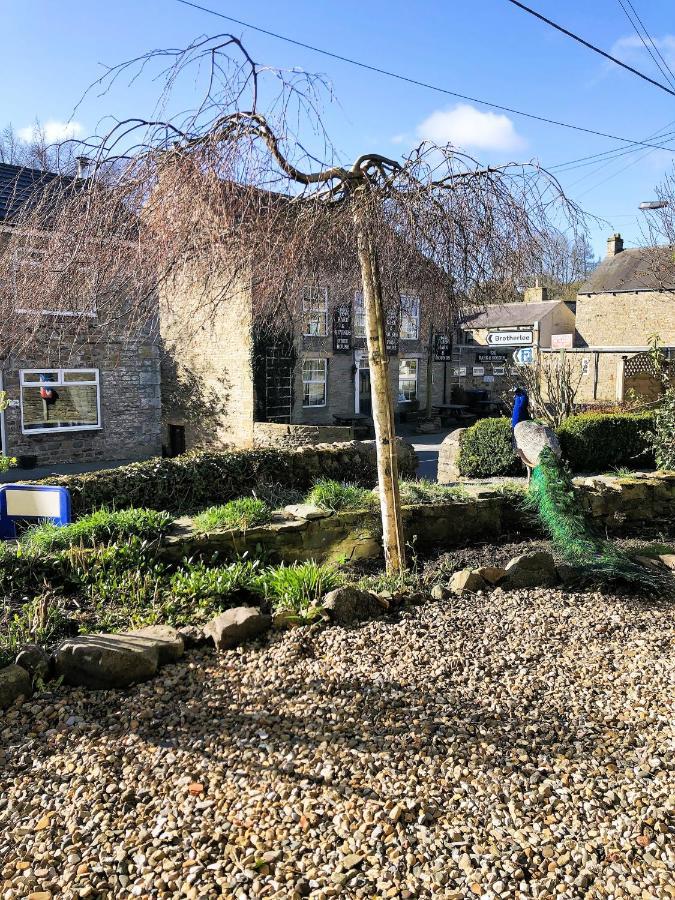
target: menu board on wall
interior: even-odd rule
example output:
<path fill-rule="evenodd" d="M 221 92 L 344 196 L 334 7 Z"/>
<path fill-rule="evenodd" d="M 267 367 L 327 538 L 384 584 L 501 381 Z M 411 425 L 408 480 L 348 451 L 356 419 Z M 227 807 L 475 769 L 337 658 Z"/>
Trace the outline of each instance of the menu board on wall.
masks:
<path fill-rule="evenodd" d="M 434 361 L 447 362 L 451 360 L 452 350 L 452 343 L 449 335 L 439 333 L 434 335 Z"/>
<path fill-rule="evenodd" d="M 334 313 L 333 330 L 333 351 L 336 353 L 351 353 L 353 341 L 352 320 L 351 304 L 342 304 L 337 306 Z"/>
<path fill-rule="evenodd" d="M 391 308 L 386 312 L 385 329 L 385 341 L 387 354 L 391 356 L 399 354 L 399 342 L 400 330 L 399 313 L 398 309 Z"/>

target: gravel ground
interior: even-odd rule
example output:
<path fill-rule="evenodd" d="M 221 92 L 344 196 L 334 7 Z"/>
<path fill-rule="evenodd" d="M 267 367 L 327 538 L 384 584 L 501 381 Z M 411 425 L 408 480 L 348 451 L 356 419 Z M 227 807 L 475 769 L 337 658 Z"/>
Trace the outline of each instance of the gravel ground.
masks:
<path fill-rule="evenodd" d="M 93 693 L 57 688 L 1 718 L 0 879 L 3 898 L 52 897 L 325 898 L 675 898 L 675 774 L 672 749 L 675 687 L 672 667 L 673 607 L 597 595 L 540 590 L 490 595 L 429 604 L 353 629 L 312 627 L 274 637 L 270 644 L 217 656 L 209 651 L 192 653 L 152 682 L 123 692 Z"/>

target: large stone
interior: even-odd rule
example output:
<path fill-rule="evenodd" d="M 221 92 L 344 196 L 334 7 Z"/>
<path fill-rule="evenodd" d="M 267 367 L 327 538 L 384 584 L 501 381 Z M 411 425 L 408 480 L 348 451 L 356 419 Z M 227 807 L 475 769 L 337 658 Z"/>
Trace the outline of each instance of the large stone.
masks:
<path fill-rule="evenodd" d="M 243 642 L 257 637 L 264 633 L 270 628 L 271 622 L 270 616 L 262 614 L 258 608 L 250 607 L 238 607 L 225 611 L 207 624 L 204 629 L 205 633 L 212 639 L 217 649 L 222 650 L 231 649 Z"/>
<path fill-rule="evenodd" d="M 517 424 L 514 430 L 514 438 L 516 447 L 522 454 L 527 465 L 532 468 L 538 465 L 542 451 L 549 448 L 558 459 L 562 455 L 559 441 L 553 430 L 546 426 L 533 421 L 525 421 Z"/>
<path fill-rule="evenodd" d="M 554 559 L 552 555 L 546 551 L 536 551 L 513 558 L 506 566 L 506 576 L 499 586 L 512 589 L 554 585 L 559 580 Z"/>
<path fill-rule="evenodd" d="M 156 641 L 130 634 L 97 634 L 74 637 L 63 641 L 56 651 L 54 657 L 56 676 L 62 676 L 66 684 L 97 689 L 123 688 L 135 683 L 145 681 L 154 676 L 159 666 L 159 647 Z"/>
<path fill-rule="evenodd" d="M 184 649 L 191 649 L 203 646 L 208 639 L 204 632 L 203 628 L 195 625 L 187 625 L 179 628 L 178 633 L 181 637 L 183 641 Z"/>
<path fill-rule="evenodd" d="M 182 635 L 175 629 L 166 625 L 154 625 L 129 632 L 128 636 L 132 638 L 141 638 L 155 644 L 158 651 L 158 662 L 160 666 L 177 661 L 184 653 L 184 641 Z"/>
<path fill-rule="evenodd" d="M 450 433 L 442 442 L 439 449 L 438 464 L 438 483 L 445 484 L 456 482 L 461 476 L 459 465 L 460 446 L 462 437 L 467 428 L 457 428 Z"/>
<path fill-rule="evenodd" d="M 458 571 L 453 574 L 450 583 L 450 589 L 456 594 L 475 593 L 479 591 L 484 590 L 488 587 L 487 583 L 476 570 L 466 568 Z"/>
<path fill-rule="evenodd" d="M 384 606 L 374 593 L 363 591 L 353 586 L 349 585 L 330 591 L 323 599 L 321 605 L 334 623 L 347 625 L 357 621 L 368 619 L 383 613 Z"/>
<path fill-rule="evenodd" d="M 15 661 L 17 665 L 26 670 L 32 677 L 36 677 L 44 679 L 49 674 L 50 664 L 50 657 L 42 648 L 35 644 L 31 644 L 24 647 L 18 655 Z"/>
<path fill-rule="evenodd" d="M 14 664 L 7 667 L 0 669 L 0 709 L 5 709 L 12 705 L 19 697 L 30 698 L 32 691 L 32 682 L 29 674 L 25 669 L 20 666 Z"/>
<path fill-rule="evenodd" d="M 285 513 L 299 519 L 312 520 L 330 517 L 331 512 L 313 504 L 300 503 L 287 505 L 284 509 Z"/>
<path fill-rule="evenodd" d="M 506 571 L 504 568 L 495 566 L 484 566 L 475 570 L 485 581 L 494 586 L 500 583 L 506 575 Z"/>
<path fill-rule="evenodd" d="M 662 554 L 659 558 L 664 564 L 666 566 L 671 570 L 675 571 L 675 554 Z"/>

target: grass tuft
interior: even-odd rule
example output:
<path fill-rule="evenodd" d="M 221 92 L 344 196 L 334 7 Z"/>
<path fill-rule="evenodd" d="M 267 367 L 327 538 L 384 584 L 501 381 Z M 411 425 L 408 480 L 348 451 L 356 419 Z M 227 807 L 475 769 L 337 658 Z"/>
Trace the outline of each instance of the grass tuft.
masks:
<path fill-rule="evenodd" d="M 229 502 L 223 505 L 210 507 L 194 517 L 193 521 L 195 529 L 201 532 L 207 532 L 218 529 L 236 529 L 245 530 L 268 523 L 271 519 L 272 510 L 264 500 L 254 497 L 244 497 Z"/>
<path fill-rule="evenodd" d="M 50 522 L 44 522 L 29 529 L 21 536 L 20 545 L 27 551 L 35 553 L 48 553 L 76 546 L 91 547 L 137 537 L 147 540 L 157 539 L 165 533 L 173 519 L 168 513 L 147 509 L 138 509 L 130 508 L 121 510 L 101 509 L 82 517 L 73 523 L 61 527 Z"/>
<path fill-rule="evenodd" d="M 375 497 L 371 491 L 352 483 L 340 482 L 328 479 L 320 479 L 306 496 L 305 502 L 336 512 L 344 510 L 366 509 L 374 505 Z"/>
<path fill-rule="evenodd" d="M 340 586 L 343 578 L 335 569 L 327 565 L 320 565 L 312 560 L 287 566 L 283 565 L 267 570 L 264 577 L 266 587 L 276 610 L 289 610 L 299 615 L 305 613 L 312 602 L 317 601 L 328 592 Z"/>

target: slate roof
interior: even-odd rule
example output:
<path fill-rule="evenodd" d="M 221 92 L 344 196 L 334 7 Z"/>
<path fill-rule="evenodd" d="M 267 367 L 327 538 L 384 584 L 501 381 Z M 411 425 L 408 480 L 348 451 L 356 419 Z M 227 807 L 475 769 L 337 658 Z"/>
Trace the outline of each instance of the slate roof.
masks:
<path fill-rule="evenodd" d="M 557 300 L 552 301 L 525 303 L 513 303 L 493 305 L 488 305 L 481 310 L 464 318 L 462 324 L 475 328 L 513 327 L 528 326 L 532 325 L 535 321 L 539 321 L 558 306 L 563 301 Z"/>
<path fill-rule="evenodd" d="M 17 215 L 21 207 L 40 191 L 47 190 L 52 186 L 56 187 L 71 184 L 78 180 L 73 177 L 61 176 L 53 173 L 15 165 L 0 163 L 0 222 L 11 222 L 12 218 Z"/>
<path fill-rule="evenodd" d="M 622 250 L 614 256 L 605 258 L 578 290 L 578 294 L 589 294 L 665 290 L 675 290 L 675 262 L 670 251 L 666 249 L 635 248 Z"/>

